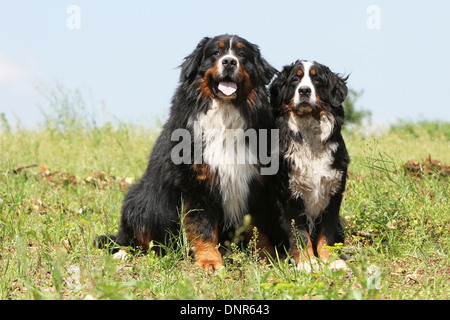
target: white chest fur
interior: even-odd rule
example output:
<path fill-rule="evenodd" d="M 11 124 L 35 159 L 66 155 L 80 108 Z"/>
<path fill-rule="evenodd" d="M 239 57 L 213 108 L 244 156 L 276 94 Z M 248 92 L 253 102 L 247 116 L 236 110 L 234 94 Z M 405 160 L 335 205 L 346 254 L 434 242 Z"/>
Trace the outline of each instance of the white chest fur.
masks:
<path fill-rule="evenodd" d="M 303 199 L 305 207 L 305 211 L 310 229 L 312 228 L 314 221 L 327 206 L 332 195 L 337 192 L 339 187 L 342 176 L 342 172 L 331 167 L 333 160 L 332 152 L 336 151 L 337 143 L 326 142 L 332 132 L 334 124 L 334 119 L 330 116 L 326 114 L 322 114 L 319 120 L 309 117 L 296 117 L 291 115 L 288 124 L 290 129 L 301 134 L 303 139 L 303 143 L 292 142 L 287 151 L 284 157 L 291 162 L 292 168 L 289 174 L 289 186 L 294 197 Z"/>
<path fill-rule="evenodd" d="M 195 139 L 201 139 L 204 147 L 203 152 L 203 162 L 209 165 L 210 170 L 218 177 L 221 192 L 226 224 L 231 225 L 239 223 L 244 215 L 246 214 L 248 197 L 250 192 L 249 186 L 252 180 L 258 176 L 258 169 L 253 161 L 248 161 L 248 146 L 246 145 L 243 133 L 246 128 L 246 123 L 239 111 L 231 103 L 214 101 L 210 109 L 205 113 L 199 115 L 197 120 L 201 128 L 202 137 L 196 136 Z M 245 154 L 244 161 L 240 155 Z"/>

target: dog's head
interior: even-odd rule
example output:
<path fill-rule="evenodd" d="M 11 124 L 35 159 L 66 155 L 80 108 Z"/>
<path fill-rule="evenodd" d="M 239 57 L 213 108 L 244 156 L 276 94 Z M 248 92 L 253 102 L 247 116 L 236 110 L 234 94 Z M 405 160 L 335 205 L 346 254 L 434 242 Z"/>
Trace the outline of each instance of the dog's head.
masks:
<path fill-rule="evenodd" d="M 230 100 L 242 98 L 247 99 L 252 93 L 253 89 L 259 86 L 263 86 L 269 83 L 276 71 L 265 59 L 263 59 L 257 46 L 238 36 L 234 35 L 222 35 L 211 38 L 205 38 L 201 40 L 197 47 L 185 60 L 181 67 L 180 81 L 190 83 L 198 83 L 197 88 L 204 97 Z"/>
<path fill-rule="evenodd" d="M 270 88 L 271 104 L 277 113 L 287 112 L 299 117 L 310 115 L 319 114 L 323 110 L 331 111 L 334 114 L 343 117 L 344 114 L 342 104 L 346 97 L 348 92 L 346 84 L 347 77 L 343 77 L 334 73 L 327 67 L 316 62 L 301 60 L 283 68 L 282 72 L 273 82 Z"/>

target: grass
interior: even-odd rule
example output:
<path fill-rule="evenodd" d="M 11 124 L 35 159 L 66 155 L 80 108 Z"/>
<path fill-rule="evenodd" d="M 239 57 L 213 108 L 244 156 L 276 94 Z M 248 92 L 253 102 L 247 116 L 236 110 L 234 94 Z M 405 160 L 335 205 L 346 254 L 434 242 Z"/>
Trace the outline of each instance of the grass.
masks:
<path fill-rule="evenodd" d="M 444 163 L 450 163 L 449 123 L 400 124 L 381 136 L 368 138 L 353 132 L 345 132 L 345 138 L 352 160 L 346 193 L 341 213 L 347 221 L 346 231 L 348 236 L 342 250 L 353 258 L 348 264 L 352 271 L 317 270 L 309 274 L 296 270 L 289 261 L 275 258 L 269 265 L 259 262 L 253 246 L 245 250 L 233 245 L 226 249 L 225 268 L 214 275 L 194 267 L 186 256 L 186 248 L 168 249 L 167 256 L 143 255 L 129 255 L 122 261 L 91 245 L 96 234 L 116 233 L 119 224 L 121 203 L 128 186 L 144 172 L 150 151 L 158 132 L 136 125 L 108 123 L 100 127 L 77 118 L 75 122 L 67 121 L 68 115 L 51 117 L 38 129 L 11 128 L 3 118 L 0 136 L 0 280 L 0 299 L 237 299 L 436 299 L 445 300 L 450 298 L 450 272 L 449 268 L 450 228 L 448 171 L 431 170 L 419 177 L 409 174 L 403 165 L 410 159 L 421 161 L 430 156 Z"/>

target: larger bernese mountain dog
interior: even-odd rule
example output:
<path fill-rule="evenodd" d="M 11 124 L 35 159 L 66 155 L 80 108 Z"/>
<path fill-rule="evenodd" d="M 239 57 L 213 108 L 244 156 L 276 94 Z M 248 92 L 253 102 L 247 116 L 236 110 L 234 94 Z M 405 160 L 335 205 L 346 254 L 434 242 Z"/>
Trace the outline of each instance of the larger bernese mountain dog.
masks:
<path fill-rule="evenodd" d="M 147 169 L 137 184 L 130 187 L 122 205 L 120 226 L 118 236 L 108 236 L 119 246 L 137 246 L 148 251 L 150 241 L 164 243 L 168 237 L 178 232 L 182 222 L 186 232 L 188 241 L 195 254 L 196 264 L 208 270 L 217 270 L 223 266 L 222 257 L 217 248 L 221 235 L 241 223 L 243 216 L 248 213 L 252 214 L 255 225 L 263 232 L 277 223 L 276 218 L 267 218 L 273 214 L 264 203 L 269 197 L 264 195 L 266 180 L 261 171 L 265 165 L 256 156 L 261 148 L 270 153 L 270 146 L 261 147 L 265 143 L 270 144 L 270 139 L 259 140 L 261 131 L 272 129 L 273 117 L 269 103 L 266 85 L 270 82 L 276 71 L 262 56 L 257 46 L 236 35 L 221 35 L 213 38 L 206 37 L 201 40 L 194 51 L 186 57 L 181 66 L 180 83 L 173 97 L 169 117 L 152 150 Z M 106 235 L 96 239 L 99 246 L 104 245 L 108 239 Z M 236 138 L 230 143 L 227 136 Z"/>
<path fill-rule="evenodd" d="M 275 127 L 280 130 L 280 169 L 277 175 L 277 185 L 276 189 L 282 228 L 287 236 L 289 251 L 299 268 L 311 269 L 311 262 L 316 262 L 315 255 L 323 261 L 328 261 L 331 257 L 326 247 L 343 241 L 343 228 L 340 220 L 339 213 L 345 187 L 348 167 L 350 160 L 341 132 L 341 127 L 344 121 L 344 110 L 342 104 L 347 95 L 346 77 L 334 73 L 327 67 L 316 62 L 301 60 L 285 67 L 270 86 L 271 104 L 275 113 Z M 345 262 L 340 259 L 330 263 L 332 268 L 345 268 Z"/>

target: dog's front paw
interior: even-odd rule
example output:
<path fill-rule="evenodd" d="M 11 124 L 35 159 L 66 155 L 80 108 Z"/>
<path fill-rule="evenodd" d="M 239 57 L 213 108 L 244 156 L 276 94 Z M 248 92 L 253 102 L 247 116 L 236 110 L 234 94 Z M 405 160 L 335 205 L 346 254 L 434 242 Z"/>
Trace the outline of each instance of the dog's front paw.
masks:
<path fill-rule="evenodd" d="M 220 253 L 217 249 L 218 248 L 212 247 L 214 248 L 208 248 L 208 250 L 197 250 L 196 253 L 196 265 L 202 268 L 208 272 L 215 272 L 222 268 L 223 268 L 223 262 L 222 257 Z"/>
<path fill-rule="evenodd" d="M 218 260 L 198 260 L 196 261 L 196 265 L 202 268 L 209 273 L 210 272 L 216 272 L 223 268 L 223 264 L 222 259 Z"/>

